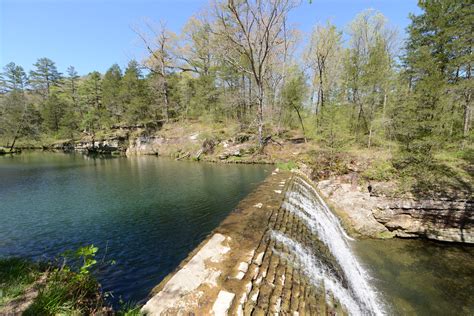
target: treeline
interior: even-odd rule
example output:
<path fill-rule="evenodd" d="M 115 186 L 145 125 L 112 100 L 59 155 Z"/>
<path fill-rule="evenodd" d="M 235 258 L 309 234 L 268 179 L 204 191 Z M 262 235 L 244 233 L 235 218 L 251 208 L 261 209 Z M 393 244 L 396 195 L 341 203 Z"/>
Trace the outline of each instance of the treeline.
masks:
<path fill-rule="evenodd" d="M 136 32 L 150 55 L 142 62 L 131 61 L 124 70 L 115 64 L 104 74 L 93 72 L 81 78 L 71 66 L 64 75 L 58 71 L 53 61 L 41 57 L 27 76 L 21 66 L 11 63 L 5 66 L 2 78 L 0 133 L 11 145 L 20 136 L 34 137 L 43 134 L 59 137 L 77 137 L 82 133 L 93 134 L 117 124 L 132 124 L 149 121 L 199 118 L 208 122 L 230 120 L 238 121 L 242 129 L 255 131 L 262 149 L 268 135 L 280 134 L 289 129 L 300 129 L 303 136 L 319 140 L 328 147 L 337 148 L 352 144 L 369 147 L 395 145 L 407 162 L 427 162 L 433 151 L 445 148 L 463 148 L 472 142 L 471 122 L 472 114 L 472 55 L 473 7 L 462 0 L 420 1 L 419 6 L 423 11 L 419 16 L 412 15 L 407 40 L 403 43 L 382 14 L 372 10 L 360 13 L 347 27 L 345 33 L 329 22 L 315 26 L 311 34 L 304 36 L 288 22 L 288 15 L 300 2 L 291 0 L 253 1 L 229 1 L 218 2 L 189 20 L 180 34 L 175 34 L 162 23 L 157 27 L 148 25 Z"/>

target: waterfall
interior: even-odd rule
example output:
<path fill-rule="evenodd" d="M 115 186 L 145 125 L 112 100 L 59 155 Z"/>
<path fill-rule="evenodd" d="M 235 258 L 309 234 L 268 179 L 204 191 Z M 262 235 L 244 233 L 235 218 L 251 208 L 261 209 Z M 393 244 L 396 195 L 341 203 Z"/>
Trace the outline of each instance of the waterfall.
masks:
<path fill-rule="evenodd" d="M 286 245 L 303 267 L 303 271 L 316 286 L 322 281 L 327 289 L 342 303 L 351 315 L 385 315 L 383 306 L 376 292 L 369 284 L 370 278 L 353 253 L 349 242 L 351 239 L 341 226 L 337 218 L 331 211 L 313 187 L 300 177 L 295 176 L 293 182 L 286 195 L 282 208 L 300 218 L 314 235 L 327 247 L 341 269 L 344 278 L 347 282 L 347 289 L 322 263 L 311 251 L 288 236 L 276 231 L 272 231 L 271 236 L 276 241 Z"/>

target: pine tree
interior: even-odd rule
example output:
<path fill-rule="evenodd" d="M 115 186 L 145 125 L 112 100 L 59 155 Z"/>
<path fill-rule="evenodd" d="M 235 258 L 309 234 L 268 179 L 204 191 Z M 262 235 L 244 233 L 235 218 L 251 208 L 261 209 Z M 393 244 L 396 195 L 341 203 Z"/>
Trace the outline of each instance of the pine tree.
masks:
<path fill-rule="evenodd" d="M 10 150 L 13 150 L 17 139 L 24 136 L 35 137 L 39 132 L 39 116 L 33 107 L 29 104 L 25 90 L 28 84 L 27 77 L 22 67 L 11 62 L 4 67 L 4 71 L 1 75 L 1 86 L 0 88 L 5 95 L 0 100 L 0 136 L 12 142 L 9 144 Z"/>
<path fill-rule="evenodd" d="M 150 111 L 149 100 L 149 95 L 146 83 L 142 76 L 141 71 L 137 62 L 133 60 L 129 62 L 122 80 L 120 98 L 124 105 L 128 122 L 135 123 L 148 120 L 153 117 L 153 113 Z"/>
<path fill-rule="evenodd" d="M 114 64 L 106 72 L 102 81 L 103 101 L 104 106 L 107 110 L 108 113 L 113 119 L 116 123 L 120 122 L 120 121 L 123 116 L 124 109 L 123 108 L 123 103 L 120 96 L 122 76 L 122 72 L 118 64 Z"/>
<path fill-rule="evenodd" d="M 59 86 L 61 78 L 61 73 L 59 73 L 54 62 L 47 58 L 40 58 L 34 65 L 35 69 L 30 72 L 30 82 L 34 90 L 37 92 L 45 99 L 49 96 L 51 92 L 51 88 L 54 86 Z"/>
<path fill-rule="evenodd" d="M 43 124 L 46 129 L 53 132 L 58 132 L 61 126 L 61 123 L 65 113 L 66 105 L 64 101 L 60 99 L 57 94 L 53 94 L 43 103 L 42 112 Z"/>
<path fill-rule="evenodd" d="M 404 61 L 405 70 L 404 75 L 408 82 L 409 90 L 397 119 L 397 137 L 401 143 L 401 153 L 404 158 L 405 162 L 428 165 L 433 162 L 433 152 L 447 145 L 456 139 L 456 135 L 468 136 L 470 121 L 470 110 L 472 106 L 471 95 L 473 87 L 471 76 L 470 52 L 472 48 L 472 32 L 467 31 L 473 27 L 468 21 L 473 19 L 463 15 L 469 12 L 468 6 L 463 1 L 455 0 L 446 1 L 420 1 L 419 5 L 424 12 L 417 16 L 411 15 L 412 22 L 408 29 L 409 34 Z"/>
<path fill-rule="evenodd" d="M 24 91 L 26 88 L 28 83 L 28 79 L 23 67 L 19 66 L 12 62 L 10 62 L 4 67 L 4 71 L 0 77 L 1 89 L 4 93 L 15 90 L 18 91 Z"/>

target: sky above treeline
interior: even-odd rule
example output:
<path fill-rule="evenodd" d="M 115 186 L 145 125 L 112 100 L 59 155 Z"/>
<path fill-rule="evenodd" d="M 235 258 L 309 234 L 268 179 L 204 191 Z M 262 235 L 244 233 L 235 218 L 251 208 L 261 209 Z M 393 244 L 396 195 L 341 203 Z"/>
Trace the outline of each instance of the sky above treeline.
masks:
<path fill-rule="evenodd" d="M 32 64 L 40 57 L 47 57 L 55 61 L 59 70 L 63 73 L 69 65 L 75 66 L 80 75 L 84 75 L 94 70 L 105 72 L 114 62 L 123 67 L 132 59 L 142 60 L 146 55 L 146 51 L 132 28 L 144 27 L 144 19 L 156 22 L 163 20 L 173 32 L 179 32 L 190 16 L 200 12 L 208 4 L 210 0 L 0 0 L 0 67 L 12 61 L 28 70 L 32 69 Z M 390 24 L 398 29 L 401 38 L 405 38 L 405 29 L 410 22 L 409 13 L 419 14 L 416 0 L 313 0 L 311 5 L 308 0 L 303 0 L 302 4 L 292 12 L 290 18 L 291 22 L 307 35 L 316 23 L 325 23 L 328 19 L 342 29 L 360 12 L 366 9 L 377 9 L 386 16 Z"/>

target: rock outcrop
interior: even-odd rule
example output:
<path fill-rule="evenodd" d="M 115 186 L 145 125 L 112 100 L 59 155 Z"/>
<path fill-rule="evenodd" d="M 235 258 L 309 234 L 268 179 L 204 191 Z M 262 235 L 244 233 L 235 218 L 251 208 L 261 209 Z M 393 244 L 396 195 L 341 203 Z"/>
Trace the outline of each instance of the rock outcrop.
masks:
<path fill-rule="evenodd" d="M 139 154 L 146 155 L 158 155 L 161 146 L 166 143 L 166 139 L 162 137 L 156 136 L 141 136 L 134 139 L 130 140 L 129 146 L 126 150 L 126 155 L 135 155 Z"/>
<path fill-rule="evenodd" d="M 119 154 L 125 152 L 127 146 L 128 138 L 121 136 L 111 136 L 106 138 L 98 140 L 85 138 L 73 144 L 73 149 L 80 152 L 92 154 Z M 67 147 L 68 149 L 71 147 Z"/>
<path fill-rule="evenodd" d="M 318 188 L 325 198 L 333 205 L 343 218 L 359 234 L 372 237 L 422 237 L 442 241 L 469 243 L 474 243 L 474 201 L 469 199 L 459 200 L 437 199 L 412 199 L 370 195 L 368 191 L 339 179 L 331 179 L 318 182 Z"/>
<path fill-rule="evenodd" d="M 381 223 L 397 236 L 402 237 L 419 237 L 419 236 L 442 241 L 448 241 L 468 243 L 474 243 L 474 201 L 462 200 L 451 201 L 447 200 L 416 200 L 390 199 L 382 202 L 376 207 L 372 211 L 376 220 Z"/>
<path fill-rule="evenodd" d="M 351 183 L 344 183 L 334 180 L 324 180 L 317 183 L 317 188 L 326 200 L 332 207 L 345 224 L 347 230 L 363 236 L 378 237 L 392 237 L 393 235 L 383 224 L 377 221 L 373 214 L 372 210 L 377 208 L 380 202 L 379 200 L 371 198 L 369 192 L 365 193 L 355 189 Z"/>

